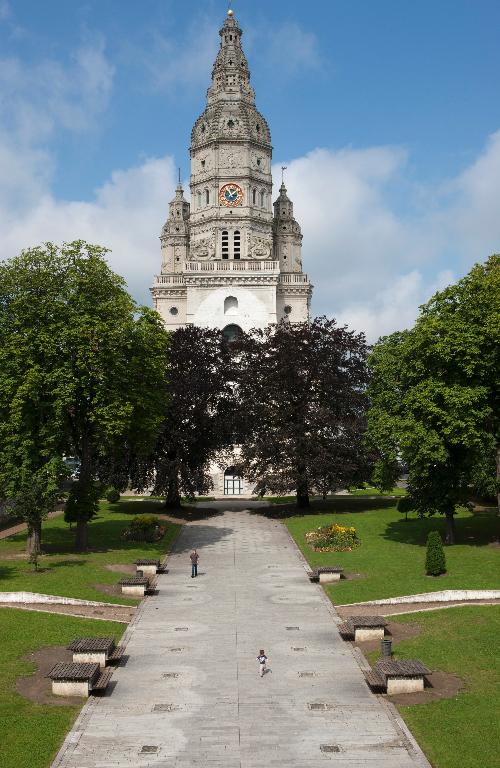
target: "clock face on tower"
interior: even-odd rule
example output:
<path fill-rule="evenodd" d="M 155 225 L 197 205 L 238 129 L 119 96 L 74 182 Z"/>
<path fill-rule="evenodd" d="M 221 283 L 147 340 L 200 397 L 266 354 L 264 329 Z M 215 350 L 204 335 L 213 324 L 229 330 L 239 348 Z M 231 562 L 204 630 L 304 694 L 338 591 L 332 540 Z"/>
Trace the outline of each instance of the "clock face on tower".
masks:
<path fill-rule="evenodd" d="M 240 186 L 234 183 L 227 183 L 220 188 L 219 195 L 219 203 L 227 207 L 232 207 L 241 205 L 243 200 L 243 191 Z"/>

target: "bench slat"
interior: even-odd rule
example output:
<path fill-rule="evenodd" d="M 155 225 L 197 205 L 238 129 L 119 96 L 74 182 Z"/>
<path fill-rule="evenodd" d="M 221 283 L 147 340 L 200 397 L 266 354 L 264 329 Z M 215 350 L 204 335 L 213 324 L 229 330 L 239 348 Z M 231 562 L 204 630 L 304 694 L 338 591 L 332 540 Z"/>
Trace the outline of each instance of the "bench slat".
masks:
<path fill-rule="evenodd" d="M 105 690 L 110 680 L 113 673 L 113 669 L 107 666 L 102 672 L 99 677 L 96 681 L 92 686 L 91 692 Z"/>

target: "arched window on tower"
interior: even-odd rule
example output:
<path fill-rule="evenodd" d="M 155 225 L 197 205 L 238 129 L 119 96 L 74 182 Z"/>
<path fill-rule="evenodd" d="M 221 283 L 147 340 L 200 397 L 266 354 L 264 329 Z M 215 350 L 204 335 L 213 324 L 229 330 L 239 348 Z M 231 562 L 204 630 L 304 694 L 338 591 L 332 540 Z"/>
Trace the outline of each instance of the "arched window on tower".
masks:
<path fill-rule="evenodd" d="M 238 301 L 236 297 L 232 296 L 227 296 L 224 301 L 224 314 L 236 314 L 238 307 Z"/>
<path fill-rule="evenodd" d="M 200 191 L 198 191 L 197 194 L 197 207 L 200 208 L 202 207 L 202 196 Z"/>
<path fill-rule="evenodd" d="M 265 206 L 265 191 L 263 190 L 261 190 L 260 195 L 260 204 L 261 208 L 264 208 Z"/>
<path fill-rule="evenodd" d="M 256 205 L 257 201 L 257 190 L 254 188 L 252 191 L 252 201 L 253 205 Z"/>
<path fill-rule="evenodd" d="M 241 248 L 240 231 L 235 231 L 233 237 L 233 258 L 236 259 L 240 259 L 241 252 Z"/>
<path fill-rule="evenodd" d="M 228 259 L 229 257 L 229 241 L 228 232 L 229 231 L 226 230 L 222 231 L 222 259 Z"/>
<path fill-rule="evenodd" d="M 205 189 L 205 201 L 206 205 L 209 205 L 210 201 L 210 194 L 208 189 Z"/>

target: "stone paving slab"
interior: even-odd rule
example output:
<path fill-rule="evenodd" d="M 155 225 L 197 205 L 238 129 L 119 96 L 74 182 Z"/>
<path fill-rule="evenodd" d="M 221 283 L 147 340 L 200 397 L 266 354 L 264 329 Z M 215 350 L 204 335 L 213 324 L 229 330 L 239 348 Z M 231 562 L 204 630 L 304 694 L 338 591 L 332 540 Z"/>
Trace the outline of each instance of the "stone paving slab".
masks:
<path fill-rule="evenodd" d="M 370 692 L 363 678 L 359 654 L 341 640 L 336 628 L 339 619 L 320 587 L 307 581 L 304 562 L 284 526 L 262 516 L 241 510 L 230 511 L 184 527 L 168 560 L 168 574 L 158 576 L 158 594 L 144 600 L 126 634 L 128 661 L 114 672 L 109 694 L 86 704 L 52 768 L 234 768 L 324 768 L 329 764 L 350 768 L 430 768 L 391 704 Z M 200 551 L 199 577 L 191 580 L 188 554 L 194 546 Z M 269 657 L 268 673 L 260 679 L 256 657 L 262 647 Z"/>

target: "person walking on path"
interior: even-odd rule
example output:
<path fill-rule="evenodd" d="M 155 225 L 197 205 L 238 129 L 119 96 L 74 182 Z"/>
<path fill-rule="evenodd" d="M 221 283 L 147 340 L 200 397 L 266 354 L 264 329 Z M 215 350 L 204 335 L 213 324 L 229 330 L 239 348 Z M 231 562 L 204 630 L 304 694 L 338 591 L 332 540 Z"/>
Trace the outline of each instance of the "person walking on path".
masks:
<path fill-rule="evenodd" d="M 259 671 L 260 677 L 263 677 L 266 671 L 266 664 L 268 659 L 267 658 L 263 649 L 261 649 L 257 658 L 257 659 L 259 663 Z"/>
<path fill-rule="evenodd" d="M 197 569 L 199 560 L 199 556 L 195 548 L 191 553 L 190 555 L 191 567 L 191 577 L 193 578 L 197 576 Z"/>

